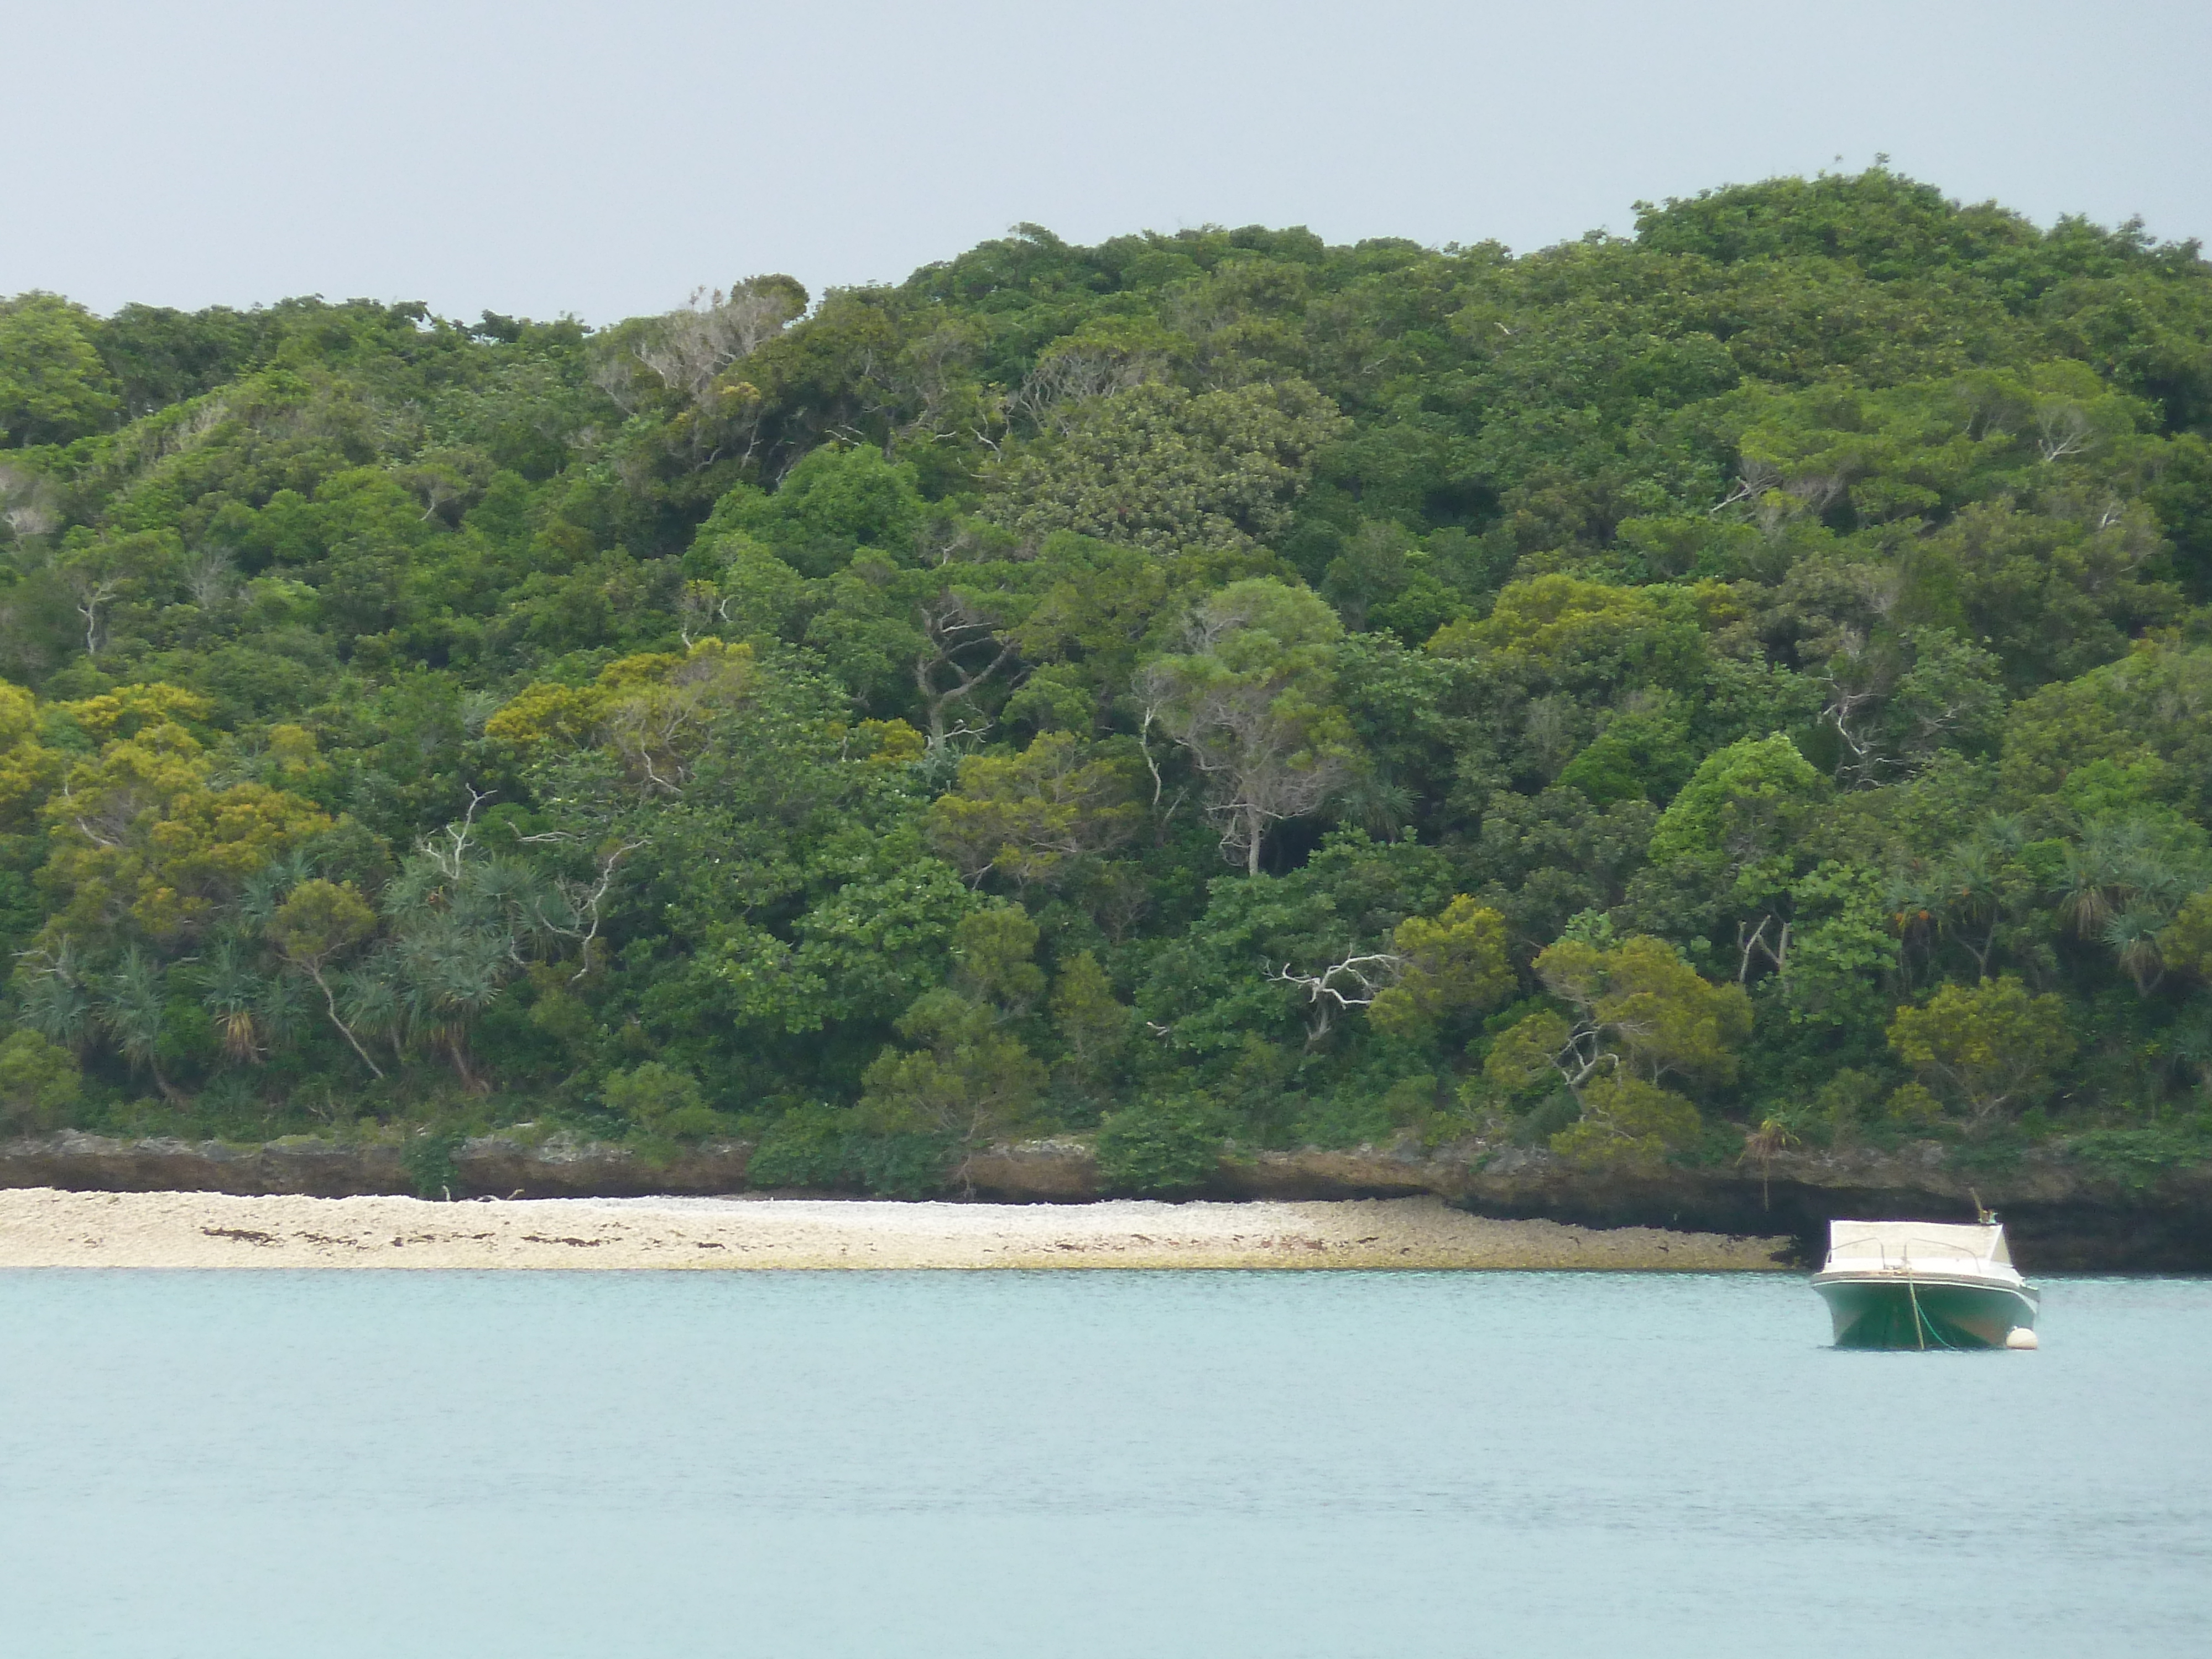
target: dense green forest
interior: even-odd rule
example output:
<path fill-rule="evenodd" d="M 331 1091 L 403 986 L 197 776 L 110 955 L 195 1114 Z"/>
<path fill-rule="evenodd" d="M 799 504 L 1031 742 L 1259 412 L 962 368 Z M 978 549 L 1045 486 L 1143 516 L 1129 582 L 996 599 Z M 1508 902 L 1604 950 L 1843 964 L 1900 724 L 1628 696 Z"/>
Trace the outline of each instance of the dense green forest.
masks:
<path fill-rule="evenodd" d="M 928 1191 L 975 1145 L 1019 1134 L 1097 1132 L 1115 1180 L 1145 1191 L 1192 1182 L 1220 1148 L 1486 1138 L 1595 1163 L 1731 1160 L 1784 1146 L 1936 1137 L 1990 1158 L 2039 1141 L 2134 1167 L 2212 1148 L 2212 270 L 2192 245 L 2067 219 L 2049 230 L 1881 170 L 1721 190 L 1641 210 L 1636 230 L 1532 252 L 1215 228 L 1075 247 L 1030 226 L 888 287 L 808 292 L 766 276 L 604 330 L 358 301 L 95 315 L 52 294 L 0 301 L 0 937 L 10 957 L 0 1121 L 143 1133 L 457 1133 L 517 1122 L 627 1139 L 657 1157 L 704 1138 L 753 1138 L 757 1182 Z"/>

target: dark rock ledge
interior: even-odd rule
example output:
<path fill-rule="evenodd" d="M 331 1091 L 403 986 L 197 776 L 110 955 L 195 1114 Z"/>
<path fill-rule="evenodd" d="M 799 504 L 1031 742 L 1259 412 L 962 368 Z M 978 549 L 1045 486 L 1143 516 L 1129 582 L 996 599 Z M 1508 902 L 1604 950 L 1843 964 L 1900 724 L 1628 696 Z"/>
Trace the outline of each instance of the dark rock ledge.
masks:
<path fill-rule="evenodd" d="M 1711 1169 L 1593 1172 L 1577 1170 L 1544 1152 L 1464 1144 L 1425 1151 L 1417 1146 L 1249 1154 L 1226 1158 L 1204 1196 L 1223 1199 L 1311 1200 L 1437 1195 L 1480 1215 L 1607 1226 L 1637 1225 L 1795 1238 L 1802 1260 L 1815 1257 L 1831 1217 L 1971 1220 L 1974 1193 L 2006 1218 L 2016 1258 L 2027 1272 L 2212 1272 L 2212 1165 L 2174 1172 L 2147 1185 L 2129 1185 L 2048 1156 L 2031 1156 L 2002 1170 L 1962 1170 L 1933 1142 L 1895 1151 L 1783 1152 L 1768 1161 Z M 0 1144 L 0 1187 L 125 1191 L 185 1190 L 336 1196 L 414 1192 L 417 1184 L 398 1143 L 293 1139 L 258 1145 L 158 1139 L 126 1140 L 68 1132 Z M 453 1151 L 452 1196 L 579 1197 L 732 1194 L 746 1190 L 747 1143 L 708 1143 L 665 1164 L 648 1163 L 627 1148 L 556 1135 L 539 1139 L 495 1135 L 465 1141 Z M 997 1146 L 967 1160 L 958 1195 L 1006 1202 L 1078 1202 L 1101 1196 L 1096 1162 L 1089 1146 L 1072 1138 Z"/>

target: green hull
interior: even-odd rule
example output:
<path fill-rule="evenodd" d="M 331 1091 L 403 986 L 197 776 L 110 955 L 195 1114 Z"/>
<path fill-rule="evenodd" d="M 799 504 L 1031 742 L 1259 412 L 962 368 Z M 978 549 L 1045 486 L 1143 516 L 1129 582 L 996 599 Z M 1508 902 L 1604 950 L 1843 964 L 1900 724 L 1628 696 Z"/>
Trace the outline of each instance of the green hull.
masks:
<path fill-rule="evenodd" d="M 1939 1349 L 2002 1348 L 2013 1328 L 2033 1329 L 2038 1308 L 2034 1292 L 1996 1286 L 1927 1280 L 1842 1279 L 1814 1281 L 1831 1313 L 1837 1347 L 1857 1349 Z"/>

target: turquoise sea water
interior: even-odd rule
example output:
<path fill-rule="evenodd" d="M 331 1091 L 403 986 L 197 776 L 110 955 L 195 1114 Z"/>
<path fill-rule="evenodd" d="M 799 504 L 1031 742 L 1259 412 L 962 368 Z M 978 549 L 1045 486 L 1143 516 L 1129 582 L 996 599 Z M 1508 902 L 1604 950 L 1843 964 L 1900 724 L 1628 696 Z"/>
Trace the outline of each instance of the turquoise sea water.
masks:
<path fill-rule="evenodd" d="M 2047 1285 L 2040 1352 L 1906 1355 L 1832 1352 L 1820 1303 L 1797 1276 L 1275 1273 L 0 1273 L 0 1651 L 13 1659 L 684 1659 L 1298 1658 L 1302 1656 L 2198 1655 L 2212 1649 L 2212 1282 L 2077 1280 Z"/>

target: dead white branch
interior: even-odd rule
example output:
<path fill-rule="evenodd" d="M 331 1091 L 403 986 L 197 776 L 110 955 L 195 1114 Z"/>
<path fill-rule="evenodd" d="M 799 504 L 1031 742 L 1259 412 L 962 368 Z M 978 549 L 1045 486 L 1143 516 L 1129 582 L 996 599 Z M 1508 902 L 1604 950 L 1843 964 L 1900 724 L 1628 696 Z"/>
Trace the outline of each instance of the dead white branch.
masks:
<path fill-rule="evenodd" d="M 1295 974 L 1288 963 L 1267 975 L 1271 981 L 1297 988 L 1306 992 L 1308 1048 L 1325 1036 L 1339 1016 L 1352 1008 L 1370 1006 L 1381 992 L 1395 983 L 1404 970 L 1405 958 L 1394 953 L 1382 952 L 1351 956 L 1314 974 Z"/>

